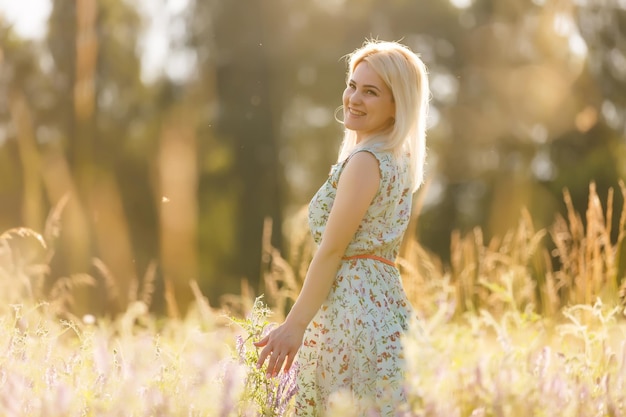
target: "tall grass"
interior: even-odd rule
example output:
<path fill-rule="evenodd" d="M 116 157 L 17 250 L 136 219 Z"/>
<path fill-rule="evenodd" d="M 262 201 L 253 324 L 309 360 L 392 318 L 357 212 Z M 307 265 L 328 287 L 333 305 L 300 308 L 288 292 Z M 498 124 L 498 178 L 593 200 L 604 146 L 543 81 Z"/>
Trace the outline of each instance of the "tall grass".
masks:
<path fill-rule="evenodd" d="M 458 232 L 452 233 L 451 264 L 445 266 L 435 257 L 426 252 L 415 239 L 410 239 L 400 261 L 405 287 L 413 303 L 428 315 L 437 304 L 437 300 L 445 295 L 454 303 L 455 314 L 485 310 L 498 315 L 510 310 L 534 312 L 551 318 L 565 307 L 576 304 L 593 304 L 598 297 L 612 304 L 619 303 L 619 289 L 626 277 L 626 188 L 621 180 L 619 184 L 623 202 L 617 234 L 612 232 L 614 202 L 613 189 L 609 191 L 604 209 L 594 184 L 590 183 L 588 205 L 584 221 L 574 208 L 568 191 L 563 192 L 567 213 L 566 217 L 558 215 L 553 225 L 547 229 L 536 230 L 529 213 L 523 210 L 517 227 L 501 237 L 495 237 L 486 243 L 482 232 L 478 227 L 464 237 Z M 616 241 L 611 241 L 612 233 L 617 236 Z"/>
<path fill-rule="evenodd" d="M 418 315 L 404 341 L 408 365 L 406 385 L 410 407 L 403 416 L 573 416 L 626 416 L 626 331 L 619 289 L 624 280 L 624 247 L 626 206 L 621 206 L 619 230 L 613 230 L 613 192 L 609 192 L 604 207 L 592 183 L 584 219 L 574 211 L 568 192 L 563 195 L 568 212 L 546 230 L 536 230 L 528 213 L 522 213 L 517 227 L 504 236 L 486 242 L 479 228 L 464 236 L 457 233 L 452 238 L 452 261 L 447 266 L 412 239 L 406 241 L 399 263 L 407 289 Z M 288 416 L 292 413 L 293 374 L 269 381 L 255 365 L 258 353 L 250 344 L 284 315 L 296 296 L 313 249 L 304 232 L 285 259 L 270 245 L 268 221 L 264 238 L 264 304 L 244 282 L 242 295 L 226 297 L 219 308 L 211 306 L 194 283 L 189 290 L 196 298 L 185 317 L 157 317 L 149 313 L 153 278 L 146 278 L 147 286 L 130 285 L 129 304 L 118 317 L 76 316 L 72 311 L 73 288 L 103 280 L 108 299 L 116 300 L 116 280 L 101 262 L 99 278 L 84 275 L 61 278 L 46 283 L 54 227 L 41 235 L 30 229 L 15 229 L 0 235 L 0 416 Z M 337 397 L 329 411 L 330 416 L 351 416 L 350 398 Z M 620 183 L 621 195 L 626 198 L 626 188 Z"/>
<path fill-rule="evenodd" d="M 12 313 L 4 314 L 0 323 L 0 344 L 2 351 L 0 362 L 0 415 L 9 416 L 234 416 L 245 372 L 239 363 L 231 360 L 228 342 L 233 336 L 230 329 L 216 323 L 216 317 L 202 317 L 192 313 L 185 321 L 171 320 L 161 323 L 148 316 L 146 306 L 138 302 L 131 305 L 126 313 L 113 323 L 87 317 L 82 321 L 56 319 L 46 304 L 28 307 L 15 305 Z"/>

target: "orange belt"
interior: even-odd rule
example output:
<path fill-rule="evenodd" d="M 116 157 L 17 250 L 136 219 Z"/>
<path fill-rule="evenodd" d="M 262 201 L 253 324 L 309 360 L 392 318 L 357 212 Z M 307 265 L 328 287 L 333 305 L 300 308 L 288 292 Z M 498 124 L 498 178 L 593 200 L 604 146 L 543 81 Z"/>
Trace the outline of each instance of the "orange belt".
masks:
<path fill-rule="evenodd" d="M 392 266 L 396 266 L 395 262 L 379 256 L 368 254 L 359 254 L 361 255 L 345 256 L 342 258 L 343 260 L 364 259 L 372 259 L 386 264 Z"/>

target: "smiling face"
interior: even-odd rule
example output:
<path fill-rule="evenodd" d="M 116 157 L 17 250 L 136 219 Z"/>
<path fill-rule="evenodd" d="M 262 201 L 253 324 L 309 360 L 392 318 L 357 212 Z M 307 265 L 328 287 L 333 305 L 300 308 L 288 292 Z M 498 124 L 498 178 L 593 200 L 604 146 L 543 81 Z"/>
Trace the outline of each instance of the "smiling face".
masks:
<path fill-rule="evenodd" d="M 356 132 L 357 143 L 393 125 L 395 114 L 395 105 L 392 94 L 389 88 L 375 71 L 371 69 L 367 61 L 362 61 L 356 67 L 343 94 L 344 122 L 345 127 Z"/>

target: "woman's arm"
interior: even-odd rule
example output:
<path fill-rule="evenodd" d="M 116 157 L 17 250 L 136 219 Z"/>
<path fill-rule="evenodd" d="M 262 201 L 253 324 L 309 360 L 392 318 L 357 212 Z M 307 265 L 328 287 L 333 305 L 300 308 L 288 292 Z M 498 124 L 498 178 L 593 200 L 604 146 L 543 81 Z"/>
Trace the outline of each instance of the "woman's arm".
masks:
<path fill-rule="evenodd" d="M 335 279 L 335 276 L 344 253 L 378 190 L 380 182 L 380 174 L 377 160 L 370 152 L 357 152 L 349 160 L 341 173 L 334 202 L 319 247 L 314 256 L 307 272 L 302 290 L 284 323 L 254 345 L 263 347 L 258 362 L 259 367 L 269 358 L 267 372 L 268 376 L 276 376 L 285 363 L 285 371 L 288 371 L 302 342 L 304 331 L 326 298 Z"/>

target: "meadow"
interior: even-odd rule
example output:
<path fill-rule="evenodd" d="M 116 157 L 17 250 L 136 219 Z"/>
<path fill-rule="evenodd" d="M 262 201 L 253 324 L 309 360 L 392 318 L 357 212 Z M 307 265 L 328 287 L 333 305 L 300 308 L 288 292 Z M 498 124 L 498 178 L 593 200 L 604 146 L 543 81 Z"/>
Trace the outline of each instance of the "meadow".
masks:
<path fill-rule="evenodd" d="M 612 192 L 602 201 L 591 183 L 587 210 L 583 217 L 574 211 L 566 191 L 563 197 L 569 212 L 547 229 L 535 230 L 530 217 L 523 212 L 516 228 L 504 236 L 485 241 L 481 230 L 453 235 L 451 262 L 445 265 L 413 240 L 406 241 L 399 262 L 406 289 L 418 314 L 404 340 L 408 364 L 406 380 L 410 409 L 402 415 L 460 417 L 499 416 L 626 416 L 626 332 L 622 285 L 626 272 L 626 204 L 615 212 Z M 46 274 L 45 237 L 28 228 L 4 232 L 0 242 L 0 416 L 270 416 L 289 415 L 294 388 L 293 373 L 269 380 L 255 366 L 257 352 L 250 344 L 281 318 L 297 293 L 311 248 L 304 238 L 294 238 L 293 252 L 282 255 L 266 241 L 263 249 L 267 267 L 262 298 L 244 285 L 241 294 L 226 297 L 220 306 L 211 306 L 196 284 L 190 283 L 196 299 L 185 317 L 159 317 L 150 312 L 150 284 L 136 291 L 125 311 L 115 316 L 73 315 L 71 294 L 80 285 L 93 285 L 93 277 L 79 275 L 62 279 L 47 289 L 41 283 Z M 334 398 L 329 416 L 352 416 L 350 398 L 340 393 Z M 619 216 L 619 230 L 612 230 L 613 216 Z M 621 198 L 626 197 L 626 188 L 620 183 Z"/>

